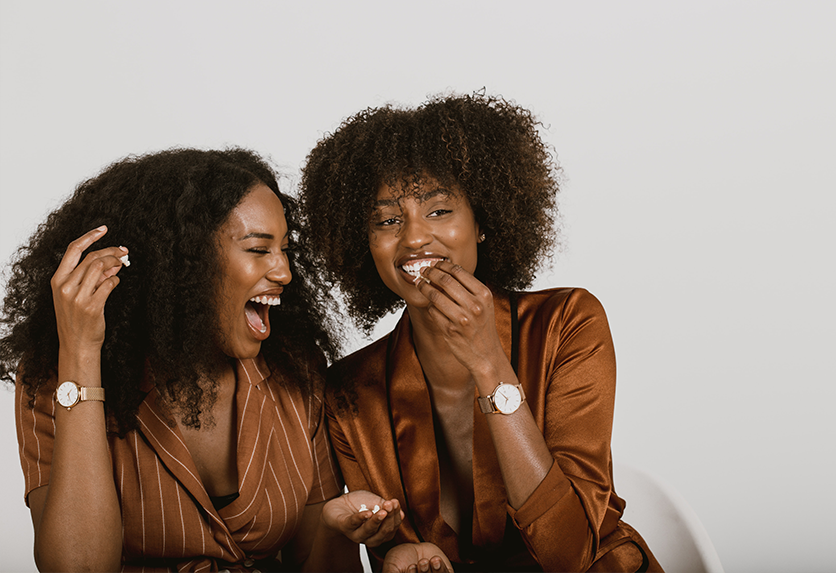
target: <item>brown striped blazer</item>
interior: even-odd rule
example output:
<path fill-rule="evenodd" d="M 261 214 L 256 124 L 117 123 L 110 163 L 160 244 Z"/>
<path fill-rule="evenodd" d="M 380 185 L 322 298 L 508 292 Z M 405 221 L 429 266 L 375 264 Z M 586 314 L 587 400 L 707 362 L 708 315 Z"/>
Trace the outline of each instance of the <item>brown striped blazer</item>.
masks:
<path fill-rule="evenodd" d="M 123 530 L 123 569 L 213 571 L 225 568 L 248 567 L 263 559 L 273 559 L 296 532 L 304 506 L 336 497 L 343 488 L 332 458 L 321 401 L 282 384 L 280 374 L 271 372 L 263 358 L 238 361 L 236 391 L 239 497 L 226 507 L 216 511 L 199 477 L 198 472 L 179 431 L 158 403 L 158 392 L 152 387 L 138 410 L 139 428 L 119 438 L 115 432 L 108 430 L 108 442 L 113 465 L 113 476 L 121 506 Z M 25 500 L 31 491 L 49 483 L 54 435 L 54 383 L 40 391 L 31 409 L 27 392 L 17 387 L 16 421 L 21 463 L 25 479 Z"/>

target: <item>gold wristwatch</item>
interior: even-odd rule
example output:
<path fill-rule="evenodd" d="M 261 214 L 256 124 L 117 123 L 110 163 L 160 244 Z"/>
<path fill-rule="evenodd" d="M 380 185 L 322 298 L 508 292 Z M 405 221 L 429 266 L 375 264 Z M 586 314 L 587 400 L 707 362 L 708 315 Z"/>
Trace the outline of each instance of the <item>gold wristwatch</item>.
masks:
<path fill-rule="evenodd" d="M 477 397 L 481 412 L 486 414 L 491 413 L 513 414 L 521 405 L 525 401 L 525 397 L 521 384 L 514 385 L 501 382 L 488 397 Z"/>
<path fill-rule="evenodd" d="M 55 400 L 60 406 L 64 407 L 69 411 L 74 406 L 80 402 L 85 401 L 105 401 L 105 390 L 101 387 L 83 387 L 72 381 L 65 381 L 59 385 L 55 392 Z"/>

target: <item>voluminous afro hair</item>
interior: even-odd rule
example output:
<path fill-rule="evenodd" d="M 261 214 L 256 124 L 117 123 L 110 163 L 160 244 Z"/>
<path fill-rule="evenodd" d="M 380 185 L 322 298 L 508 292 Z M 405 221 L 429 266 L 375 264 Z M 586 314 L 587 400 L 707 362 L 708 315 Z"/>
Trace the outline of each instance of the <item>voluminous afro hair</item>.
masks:
<path fill-rule="evenodd" d="M 559 167 L 537 132 L 539 124 L 529 111 L 503 99 L 479 93 L 469 96 L 438 96 L 412 110 L 390 106 L 365 110 L 344 121 L 334 133 L 325 136 L 310 153 L 303 171 L 301 190 L 302 210 L 310 231 L 302 238 L 331 282 L 338 284 L 346 296 L 349 315 L 368 333 L 378 319 L 401 305 L 401 300 L 384 285 L 377 272 L 369 250 L 368 227 L 376 194 L 383 183 L 403 193 L 419 193 L 422 182 L 430 178 L 466 197 L 487 240 L 479 244 L 476 278 L 494 289 L 515 290 L 529 287 L 542 261 L 551 257 L 555 239 L 556 195 L 558 191 Z"/>
<path fill-rule="evenodd" d="M 189 427 L 200 427 L 200 413 L 212 405 L 216 388 L 201 381 L 209 377 L 220 337 L 217 305 L 223 272 L 215 234 L 255 184 L 264 183 L 283 201 L 290 239 L 289 258 L 293 280 L 282 295 L 282 305 L 270 309 L 273 333 L 262 345 L 262 352 L 272 367 L 280 369 L 286 382 L 309 392 L 321 386 L 320 371 L 325 362 L 323 354 L 332 359 L 337 355 L 336 331 L 328 326 L 325 308 L 332 302 L 304 252 L 294 248 L 300 234 L 295 201 L 280 192 L 273 169 L 255 153 L 238 148 L 221 151 L 178 149 L 127 158 L 110 165 L 101 174 L 81 184 L 63 206 L 52 213 L 17 254 L 10 273 L 0 324 L 0 379 L 24 385 L 31 397 L 56 374 L 59 344 L 50 281 L 69 243 L 99 225 L 107 225 L 108 233 L 87 251 L 122 245 L 129 249 L 131 266 L 119 271 L 120 282 L 105 303 L 106 334 L 102 350 L 102 382 L 107 394 L 106 411 L 124 433 L 136 426 L 136 410 L 146 394 L 140 389 L 147 369 L 156 385 Z"/>

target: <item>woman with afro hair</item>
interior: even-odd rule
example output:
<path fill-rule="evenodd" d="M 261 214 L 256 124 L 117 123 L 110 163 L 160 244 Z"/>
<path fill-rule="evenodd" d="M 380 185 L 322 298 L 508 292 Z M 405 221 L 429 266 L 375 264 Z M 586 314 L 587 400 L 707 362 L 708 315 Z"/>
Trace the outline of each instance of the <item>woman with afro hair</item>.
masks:
<path fill-rule="evenodd" d="M 457 571 L 662 571 L 640 534 L 620 520 L 625 504 L 614 490 L 610 445 L 615 393 L 615 356 L 606 316 L 598 300 L 582 288 L 561 288 L 524 293 L 539 266 L 552 252 L 559 169 L 539 136 L 532 113 L 500 98 L 476 95 L 437 97 L 412 110 L 390 106 L 358 112 L 315 146 L 303 171 L 301 204 L 309 229 L 303 240 L 329 281 L 342 287 L 349 313 L 367 333 L 383 315 L 405 304 L 406 310 L 392 332 L 329 368 L 326 392 L 332 442 L 349 490 L 368 490 L 398 500 L 406 515 L 393 541 L 377 548 L 384 570 L 445 570 L 447 557 Z"/>
<path fill-rule="evenodd" d="M 2 314 L 3 334 L 0 344 L 0 377 L 16 384 L 16 419 L 26 493 L 35 531 L 35 561 L 40 570 L 280 570 L 360 570 L 358 540 L 373 545 L 390 537 L 402 517 L 396 503 L 362 491 L 340 497 L 343 485 L 329 448 L 322 397 L 326 358 L 335 356 L 337 341 L 323 311 L 327 293 L 304 252 L 294 250 L 299 234 L 294 201 L 280 192 L 273 169 L 258 156 L 246 150 L 209 151 L 179 149 L 120 160 L 80 186 L 19 251 L 11 271 Z M 375 515 L 355 511 L 361 503 L 384 507 Z"/>

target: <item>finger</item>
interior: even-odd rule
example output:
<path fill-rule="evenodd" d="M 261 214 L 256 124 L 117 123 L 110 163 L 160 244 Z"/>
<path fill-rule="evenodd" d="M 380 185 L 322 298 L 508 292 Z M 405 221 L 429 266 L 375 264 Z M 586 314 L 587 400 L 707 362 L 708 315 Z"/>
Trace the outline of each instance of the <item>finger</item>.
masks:
<path fill-rule="evenodd" d="M 450 262 L 442 268 L 438 268 L 439 263 L 436 265 L 422 268 L 419 273 L 418 287 L 422 282 L 432 286 L 454 299 L 459 295 L 469 294 L 469 290 L 464 287 L 456 276 L 448 270 L 451 266 Z"/>
<path fill-rule="evenodd" d="M 452 276 L 455 280 L 471 293 L 477 296 L 483 294 L 488 287 L 472 274 L 459 265 L 448 261 L 441 261 L 432 267 L 437 270 L 445 272 Z"/>
<path fill-rule="evenodd" d="M 104 280 L 97 289 L 92 298 L 92 302 L 99 308 L 104 308 L 107 299 L 115 288 L 119 284 L 120 280 L 118 276 L 113 276 Z"/>
<path fill-rule="evenodd" d="M 127 249 L 120 247 L 123 251 L 119 251 L 114 255 L 109 255 L 101 258 L 104 263 L 104 269 L 99 282 L 96 286 L 98 287 L 104 280 L 117 274 L 125 265 L 123 257 L 127 256 Z"/>
<path fill-rule="evenodd" d="M 375 527 L 375 530 L 371 532 L 365 543 L 373 547 L 389 541 L 393 538 L 403 519 L 403 511 L 397 510 L 387 515 L 382 519 L 377 518 L 382 511 L 369 520 L 371 522 L 378 521 Z"/>
<path fill-rule="evenodd" d="M 81 289 L 81 285 L 86 283 L 88 289 L 86 293 L 91 295 L 90 285 L 93 284 L 93 290 L 105 279 L 117 273 L 124 264 L 122 258 L 128 254 L 128 250 L 124 247 L 111 247 L 89 253 L 62 281 L 63 285 L 76 285 Z M 94 265 L 97 279 L 94 283 L 89 283 L 88 278 Z M 57 278 L 57 273 L 53 280 Z"/>
<path fill-rule="evenodd" d="M 103 237 L 107 231 L 107 227 L 103 225 L 86 233 L 69 244 L 56 271 L 55 276 L 61 278 L 68 276 L 77 266 L 81 258 L 82 253 L 94 243 Z"/>
<path fill-rule="evenodd" d="M 431 317 L 436 321 L 439 326 L 449 327 L 450 323 L 458 325 L 466 325 L 468 321 L 466 314 L 466 310 L 470 305 L 464 300 L 457 300 L 453 298 L 434 284 L 420 283 L 415 286 L 430 303 L 427 309 Z M 464 288 L 460 287 L 460 296 L 471 296 L 465 293 Z"/>
<path fill-rule="evenodd" d="M 76 271 L 81 274 L 80 283 L 78 289 L 78 294 L 82 296 L 91 297 L 95 292 L 97 287 L 107 278 L 104 274 L 105 270 L 108 268 L 106 262 L 103 258 L 99 258 L 89 261 L 86 260 L 77 267 Z"/>

